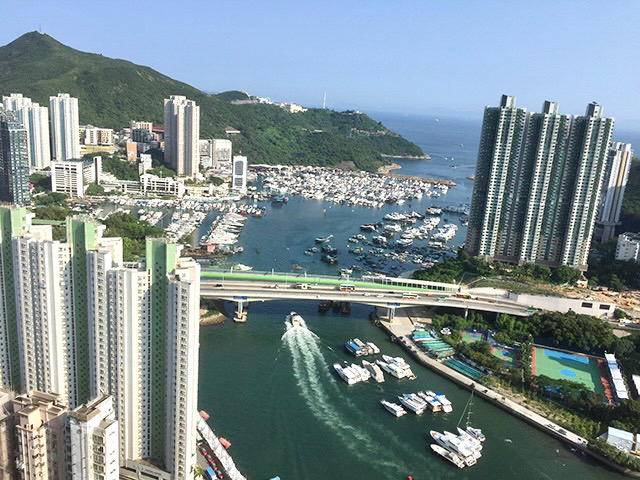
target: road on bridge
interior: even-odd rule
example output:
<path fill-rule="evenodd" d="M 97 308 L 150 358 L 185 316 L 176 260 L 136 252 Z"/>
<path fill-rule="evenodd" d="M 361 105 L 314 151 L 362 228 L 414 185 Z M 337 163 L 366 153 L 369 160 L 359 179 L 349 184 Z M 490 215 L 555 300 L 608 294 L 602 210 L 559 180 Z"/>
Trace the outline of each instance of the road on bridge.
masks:
<path fill-rule="evenodd" d="M 375 306 L 401 308 L 416 306 L 424 306 L 431 307 L 436 306 L 502 313 L 519 316 L 530 316 L 536 311 L 526 306 L 510 300 L 491 297 L 460 298 L 450 294 L 411 291 L 409 296 L 398 290 L 385 290 L 384 284 L 377 288 L 359 288 L 354 291 L 342 291 L 334 286 L 306 284 L 306 288 L 297 288 L 296 284 L 252 281 L 212 281 L 201 281 L 201 298 L 207 298 L 246 302 L 278 300 L 316 300 L 347 301 Z"/>

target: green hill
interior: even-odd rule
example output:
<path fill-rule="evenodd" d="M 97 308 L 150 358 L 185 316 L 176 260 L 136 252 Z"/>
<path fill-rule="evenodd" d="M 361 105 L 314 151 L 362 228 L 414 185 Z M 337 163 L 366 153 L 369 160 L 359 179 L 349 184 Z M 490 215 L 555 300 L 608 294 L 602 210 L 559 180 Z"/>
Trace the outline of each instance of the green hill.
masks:
<path fill-rule="evenodd" d="M 306 112 L 291 114 L 274 105 L 250 104 L 238 104 L 237 100 L 248 100 L 246 94 L 235 91 L 212 95 L 170 78 L 150 68 L 126 61 L 78 51 L 62 44 L 49 36 L 35 32 L 31 32 L 0 48 L 0 94 L 21 93 L 47 106 L 49 96 L 63 92 L 79 98 L 80 124 L 90 124 L 117 129 L 127 126 L 130 120 L 150 120 L 159 125 L 163 124 L 163 99 L 173 95 L 184 95 L 197 102 L 201 109 L 201 138 L 226 138 L 225 126 L 232 125 L 243 133 L 233 136 L 235 152 L 240 150 L 249 157 L 251 163 L 279 163 L 325 165 L 334 165 L 341 162 L 353 162 L 357 168 L 373 170 L 386 162 L 379 154 L 417 156 L 424 154 L 420 148 L 387 129 L 380 123 L 361 113 L 311 109 Z"/>

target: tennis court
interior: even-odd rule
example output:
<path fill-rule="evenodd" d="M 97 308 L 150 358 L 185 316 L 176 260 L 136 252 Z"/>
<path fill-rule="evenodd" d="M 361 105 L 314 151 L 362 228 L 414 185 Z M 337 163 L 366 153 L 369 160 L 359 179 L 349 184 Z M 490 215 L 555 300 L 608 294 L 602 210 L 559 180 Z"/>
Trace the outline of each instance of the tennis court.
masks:
<path fill-rule="evenodd" d="M 518 351 L 514 349 L 511 349 L 503 347 L 491 346 L 491 354 L 503 361 L 508 367 L 513 368 L 517 368 L 518 360 Z"/>
<path fill-rule="evenodd" d="M 486 340 L 486 336 L 484 333 L 478 332 L 463 331 L 462 334 L 462 340 L 466 343 L 472 343 Z"/>
<path fill-rule="evenodd" d="M 540 347 L 533 347 L 532 370 L 532 375 L 544 375 L 550 378 L 568 380 L 583 383 L 589 389 L 598 393 L 604 393 L 604 387 L 602 382 L 597 360 L 595 357 L 591 357 L 584 355 Z"/>

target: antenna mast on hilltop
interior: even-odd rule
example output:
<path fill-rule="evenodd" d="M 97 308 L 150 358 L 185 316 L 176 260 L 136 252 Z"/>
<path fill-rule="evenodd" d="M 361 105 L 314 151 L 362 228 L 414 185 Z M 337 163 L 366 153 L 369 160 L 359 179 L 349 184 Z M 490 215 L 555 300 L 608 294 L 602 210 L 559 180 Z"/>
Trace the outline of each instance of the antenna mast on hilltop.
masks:
<path fill-rule="evenodd" d="M 326 91 L 324 92 L 323 101 L 323 109 L 326 109 Z"/>

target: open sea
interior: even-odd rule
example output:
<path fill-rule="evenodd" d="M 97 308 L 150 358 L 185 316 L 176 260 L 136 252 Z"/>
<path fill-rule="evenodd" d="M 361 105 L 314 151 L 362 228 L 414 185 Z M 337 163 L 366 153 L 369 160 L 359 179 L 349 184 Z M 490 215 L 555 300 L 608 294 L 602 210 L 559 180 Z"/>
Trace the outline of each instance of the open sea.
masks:
<path fill-rule="evenodd" d="M 215 432 L 233 442 L 230 451 L 239 469 L 251 480 L 266 480 L 278 474 L 284 480 L 364 479 L 369 480 L 406 479 L 409 474 L 416 480 L 439 478 L 472 479 L 602 479 L 623 478 L 570 451 L 567 447 L 481 399 L 475 399 L 472 420 L 487 435 L 482 457 L 476 466 L 459 470 L 430 450 L 429 429 L 454 431 L 470 394 L 413 361 L 379 329 L 368 323 L 371 306 L 353 305 L 349 317 L 330 311 L 319 315 L 316 301 L 300 302 L 270 302 L 250 304 L 247 323 L 201 327 L 199 407 L 212 415 L 208 422 Z M 294 197 L 282 207 L 270 206 L 265 218 L 248 220 L 239 240 L 245 251 L 232 261 L 253 266 L 255 270 L 290 271 L 295 264 L 312 273 L 336 274 L 338 269 L 356 261 L 347 251 L 347 238 L 359 231 L 359 224 L 379 221 L 388 211 L 423 211 L 430 205 L 456 205 L 470 202 L 473 182 L 466 177 L 475 174 L 475 161 L 480 133 L 480 120 L 474 120 L 378 114 L 374 117 L 423 148 L 431 160 L 396 160 L 403 168 L 396 173 L 454 180 L 457 185 L 446 196 L 375 209 L 345 206 Z M 354 359 L 343 350 L 344 341 L 354 337 L 375 342 L 385 354 L 407 358 L 418 378 L 414 381 L 386 378 L 385 383 L 348 386 L 333 373 L 333 362 Z M 454 404 L 453 414 L 408 414 L 396 420 L 378 403 L 382 399 L 395 401 L 398 394 L 427 389 L 444 392 Z M 340 249 L 338 266 L 324 265 L 317 256 L 304 256 L 303 251 L 314 244 L 314 236 L 333 234 L 332 244 Z M 304 317 L 309 330 L 294 334 L 284 332 L 284 316 L 294 309 Z M 462 226 L 451 245 L 461 244 L 466 233 Z M 207 231 L 206 221 L 198 235 Z"/>

